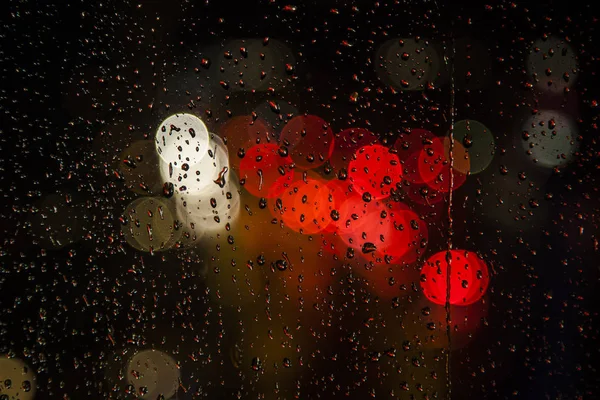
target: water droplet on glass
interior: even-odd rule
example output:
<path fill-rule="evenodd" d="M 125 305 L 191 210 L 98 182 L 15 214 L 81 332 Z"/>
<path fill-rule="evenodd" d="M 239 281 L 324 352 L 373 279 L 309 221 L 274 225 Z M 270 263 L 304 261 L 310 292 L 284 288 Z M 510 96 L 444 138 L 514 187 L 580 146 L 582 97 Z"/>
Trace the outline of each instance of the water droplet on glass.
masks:
<path fill-rule="evenodd" d="M 330 214 L 331 219 L 334 221 L 338 221 L 340 217 L 340 215 L 338 211 L 336 210 L 332 210 Z"/>
<path fill-rule="evenodd" d="M 375 244 L 370 242 L 365 242 L 362 247 L 362 253 L 364 254 L 368 254 L 373 252 L 377 250 L 377 248 Z"/>
<path fill-rule="evenodd" d="M 173 183 L 169 182 L 165 182 L 163 186 L 163 196 L 167 198 L 171 198 L 173 196 L 174 192 L 174 187 Z"/>
<path fill-rule="evenodd" d="M 258 371 L 262 368 L 262 364 L 261 360 L 257 357 L 254 357 L 252 360 L 251 364 L 252 368 L 254 371 Z"/>
<path fill-rule="evenodd" d="M 285 271 L 287 268 L 287 261 L 280 259 L 281 260 L 277 260 L 275 263 L 276 268 L 280 271 Z"/>

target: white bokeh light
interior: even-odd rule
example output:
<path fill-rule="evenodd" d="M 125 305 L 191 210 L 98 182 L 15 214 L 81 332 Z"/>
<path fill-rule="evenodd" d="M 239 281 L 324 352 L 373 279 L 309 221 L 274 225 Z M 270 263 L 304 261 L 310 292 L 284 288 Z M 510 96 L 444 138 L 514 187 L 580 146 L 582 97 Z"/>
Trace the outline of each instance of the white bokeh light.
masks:
<path fill-rule="evenodd" d="M 161 394 L 166 399 L 170 399 L 177 391 L 180 379 L 180 373 L 179 368 L 175 360 L 168 355 L 160 351 L 154 350 L 144 350 L 134 355 L 127 365 L 127 380 L 129 384 L 134 386 L 136 391 L 137 396 L 141 399 L 157 399 Z"/>
<path fill-rule="evenodd" d="M 534 42 L 527 57 L 527 66 L 528 74 L 535 77 L 535 84 L 538 89 L 550 92 L 562 92 L 567 88 L 572 87 L 576 80 L 578 66 L 577 55 L 571 46 L 566 42 L 557 38 L 552 37 L 545 39 L 539 39 Z"/>
<path fill-rule="evenodd" d="M 219 136 L 212 134 L 208 134 L 204 153 L 197 152 L 193 144 L 186 143 L 177 148 L 176 160 L 182 153 L 187 160 L 187 154 L 193 155 L 193 162 L 185 165 L 177 160 L 177 166 L 174 161 L 167 162 L 162 156 L 159 163 L 160 174 L 164 182 L 172 183 L 174 190 L 174 199 L 177 216 L 183 224 L 185 230 L 192 230 L 197 238 L 201 237 L 207 232 L 214 233 L 225 229 L 225 225 L 235 220 L 239 214 L 240 204 L 238 183 L 237 178 L 231 170 L 229 163 L 229 153 L 227 147 Z M 157 132 L 157 143 L 162 140 L 165 131 L 160 128 Z M 170 117 L 162 123 L 161 127 L 169 124 Z"/>
<path fill-rule="evenodd" d="M 172 115 L 165 119 L 160 125 L 156 133 L 155 140 L 155 144 L 157 152 L 162 161 L 168 165 L 171 164 L 174 169 L 181 169 L 186 164 L 190 167 L 201 161 L 208 149 L 209 143 L 209 135 L 206 126 L 202 120 L 195 115 L 182 113 Z"/>
<path fill-rule="evenodd" d="M 32 369 L 25 364 L 22 360 L 15 358 L 8 358 L 5 354 L 0 357 L 0 398 L 26 400 L 30 400 L 34 399 L 36 390 L 36 377 Z"/>
<path fill-rule="evenodd" d="M 455 123 L 453 133 L 454 139 L 464 146 L 466 152 L 469 156 L 470 166 L 469 170 L 470 174 L 476 174 L 485 170 L 493 160 L 495 152 L 495 140 L 493 135 L 489 128 L 475 120 L 462 120 Z"/>
<path fill-rule="evenodd" d="M 225 224 L 234 222 L 239 214 L 240 208 L 240 198 L 237 183 L 232 179 L 227 181 L 223 188 L 217 185 L 201 193 L 193 193 L 186 195 L 182 195 L 178 202 L 177 208 L 179 217 L 186 227 L 194 226 L 194 231 L 200 234 L 217 232 L 225 229 Z"/>
<path fill-rule="evenodd" d="M 579 147 L 578 137 L 579 133 L 575 122 L 572 118 L 565 114 L 552 110 L 542 110 L 537 114 L 530 117 L 523 125 L 522 130 L 527 138 L 522 140 L 522 146 L 527 156 L 537 165 L 547 168 L 551 168 L 563 166 L 572 161 Z"/>
<path fill-rule="evenodd" d="M 158 144 L 164 136 L 162 129 L 172 117 L 168 117 L 157 132 L 157 152 L 161 155 L 159 164 L 160 172 L 163 181 L 173 183 L 176 193 L 194 193 L 199 192 L 210 186 L 216 185 L 214 181 L 218 179 L 220 174 L 225 173 L 224 169 L 229 169 L 227 149 L 219 137 L 206 133 L 204 142 L 199 148 L 197 143 L 177 140 L 177 146 L 168 146 L 169 150 L 161 153 L 161 148 Z M 170 148 L 176 148 L 174 153 Z"/>
<path fill-rule="evenodd" d="M 211 152 L 195 167 L 198 171 L 208 177 L 210 184 L 205 185 L 189 187 L 186 191 L 181 192 L 177 204 L 178 216 L 186 226 L 195 225 L 195 231 L 212 232 L 223 229 L 226 223 L 234 221 L 239 212 L 240 202 L 239 196 L 238 179 L 229 167 L 228 150 L 221 138 L 215 135 L 211 135 Z"/>

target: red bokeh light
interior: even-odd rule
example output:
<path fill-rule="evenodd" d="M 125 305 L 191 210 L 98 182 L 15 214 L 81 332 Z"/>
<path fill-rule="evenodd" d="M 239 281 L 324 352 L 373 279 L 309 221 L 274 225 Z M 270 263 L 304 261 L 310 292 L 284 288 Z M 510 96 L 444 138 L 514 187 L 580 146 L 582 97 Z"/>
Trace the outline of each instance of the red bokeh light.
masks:
<path fill-rule="evenodd" d="M 338 233 L 341 238 L 348 246 L 361 251 L 366 247 L 366 251 L 377 248 L 383 244 L 382 238 L 386 236 L 391 228 L 390 224 L 385 221 L 381 216 L 384 209 L 383 203 L 377 201 L 365 202 L 358 194 L 353 193 L 346 199 L 338 209 L 339 219 L 334 222 L 337 228 Z"/>
<path fill-rule="evenodd" d="M 485 293 L 489 284 L 489 274 L 487 264 L 474 253 L 461 250 L 453 250 L 449 252 L 451 259 L 450 294 L 450 304 L 465 306 L 477 302 Z M 435 304 L 443 305 L 446 301 L 447 291 L 447 274 L 448 264 L 447 259 L 448 251 L 442 251 L 435 254 L 428 259 L 423 267 L 421 275 L 421 286 L 426 297 Z"/>
<path fill-rule="evenodd" d="M 384 237 L 385 241 L 378 249 L 377 253 L 384 257 L 387 256 L 390 262 L 397 264 L 402 263 L 406 264 L 414 262 L 425 251 L 428 241 L 428 235 L 427 224 L 417 214 L 402 203 L 391 202 L 386 205 L 385 210 L 387 214 L 385 220 L 390 227 L 388 235 Z"/>
<path fill-rule="evenodd" d="M 410 131 L 402 134 L 395 143 L 393 147 L 402 163 L 403 167 L 403 178 L 407 180 L 411 183 L 424 183 L 425 181 L 421 175 L 419 169 L 419 157 L 426 144 L 431 143 L 435 137 L 434 134 L 426 130 L 416 128 L 418 129 L 410 129 Z"/>
<path fill-rule="evenodd" d="M 272 198 L 283 192 L 288 185 L 293 181 L 294 172 L 291 168 L 292 161 L 289 156 L 282 156 L 278 145 L 274 144 L 260 144 L 250 147 L 246 152 L 244 157 L 240 162 L 240 180 L 245 180 L 244 188 L 254 195 L 258 197 Z"/>
<path fill-rule="evenodd" d="M 328 211 L 331 218 L 332 211 L 334 213 L 339 212 L 339 208 L 350 195 L 353 193 L 349 191 L 347 181 L 342 181 L 334 179 L 327 182 L 328 192 Z M 330 224 L 325 228 L 325 232 L 335 232 L 337 228 L 337 223 L 332 218 Z"/>
<path fill-rule="evenodd" d="M 450 158 L 450 138 L 444 138 L 436 137 L 420 151 L 418 162 L 418 170 L 421 177 L 426 184 L 433 189 L 439 192 L 445 193 L 450 191 L 450 172 L 453 172 L 452 189 L 455 190 L 463 184 L 466 180 L 466 171 L 470 169 L 469 159 L 464 157 L 465 152 L 463 147 L 459 142 L 454 142 L 453 151 L 453 164 L 451 167 Z"/>
<path fill-rule="evenodd" d="M 426 144 L 419 154 L 418 163 L 418 170 L 423 182 L 428 183 L 434 180 L 442 172 L 445 163 L 449 165 L 449 163 L 444 154 L 444 148 L 442 140 L 438 138 L 434 138 L 427 144 Z"/>
<path fill-rule="evenodd" d="M 389 263 L 404 264 L 414 262 L 425 249 L 428 239 L 428 233 L 426 223 L 419 218 L 417 214 L 401 203 L 392 202 L 386 203 L 379 201 L 365 202 L 360 196 L 355 194 L 349 197 L 339 208 L 339 220 L 334 222 L 340 237 L 348 246 L 353 248 L 366 259 L 385 260 Z"/>
<path fill-rule="evenodd" d="M 331 156 L 334 148 L 334 136 L 332 131 L 328 124 L 319 117 L 310 115 L 308 116 L 300 116 L 292 118 L 285 126 L 282 130 L 280 138 L 280 143 L 288 148 L 293 162 L 300 168 L 305 169 L 309 169 L 318 167 L 325 163 Z"/>
<path fill-rule="evenodd" d="M 402 169 L 397 155 L 392 153 L 388 148 L 380 145 L 371 145 L 360 148 L 356 153 L 353 160 L 349 163 L 348 174 L 348 178 L 356 192 L 360 194 L 369 193 L 372 199 L 380 200 L 389 197 L 391 188 L 401 181 L 402 173 Z"/>

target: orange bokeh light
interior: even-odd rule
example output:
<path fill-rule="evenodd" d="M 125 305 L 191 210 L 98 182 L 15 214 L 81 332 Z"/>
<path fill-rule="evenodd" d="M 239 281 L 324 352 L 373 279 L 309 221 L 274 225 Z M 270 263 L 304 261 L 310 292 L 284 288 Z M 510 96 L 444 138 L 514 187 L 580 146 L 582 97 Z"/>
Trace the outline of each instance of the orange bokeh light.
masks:
<path fill-rule="evenodd" d="M 319 232 L 323 230 L 330 225 L 331 221 L 330 212 L 330 190 L 326 181 L 316 178 L 307 178 L 301 179 L 294 182 L 280 194 L 270 208 L 275 217 L 279 218 L 291 229 L 306 234 L 311 234 Z"/>

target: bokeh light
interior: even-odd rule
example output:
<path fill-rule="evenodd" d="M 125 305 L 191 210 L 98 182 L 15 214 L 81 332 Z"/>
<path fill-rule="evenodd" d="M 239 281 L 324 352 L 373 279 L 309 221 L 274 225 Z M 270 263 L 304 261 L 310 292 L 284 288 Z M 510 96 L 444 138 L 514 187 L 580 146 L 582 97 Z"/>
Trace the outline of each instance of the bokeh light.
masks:
<path fill-rule="evenodd" d="M 573 161 L 575 154 L 579 148 L 579 132 L 576 124 L 574 120 L 566 114 L 552 110 L 541 110 L 537 114 L 532 116 L 523 124 L 522 131 L 522 147 L 531 161 L 537 165 L 546 168 L 550 168 L 561 167 Z"/>
<path fill-rule="evenodd" d="M 471 175 L 479 173 L 485 170 L 493 160 L 495 152 L 495 141 L 492 133 L 485 125 L 475 120 L 469 119 L 465 120 L 457 121 L 454 125 L 453 135 L 456 142 L 460 143 L 464 149 L 469 159 L 469 166 L 468 171 Z M 462 169 L 458 169 L 465 174 L 468 172 Z"/>
<path fill-rule="evenodd" d="M 421 286 L 426 297 L 435 304 L 445 305 L 448 294 L 447 272 L 450 267 L 450 278 L 449 303 L 453 305 L 468 305 L 477 302 L 486 293 L 490 279 L 487 264 L 474 253 L 462 250 L 450 250 L 439 252 L 429 257 L 423 267 L 421 274 Z"/>
<path fill-rule="evenodd" d="M 276 198 L 275 205 L 270 208 L 275 211 L 275 215 L 282 219 L 287 226 L 292 229 L 307 234 L 312 234 L 323 230 L 330 225 L 331 221 L 330 210 L 331 205 L 330 198 L 330 190 L 326 181 L 316 178 L 307 178 L 297 180 L 284 190 L 282 194 Z"/>
<path fill-rule="evenodd" d="M 433 142 L 435 135 L 428 130 L 417 128 L 413 128 L 403 132 L 394 144 L 393 148 L 402 164 L 403 168 L 403 173 L 402 177 L 411 183 L 423 183 L 425 182 L 419 170 L 419 156 L 426 145 Z"/>
<path fill-rule="evenodd" d="M 35 372 L 21 360 L 17 358 L 10 358 L 6 355 L 0 355 L 0 399 L 19 400 L 34 400 L 37 387 Z"/>
<path fill-rule="evenodd" d="M 423 181 L 431 188 L 439 192 L 445 193 L 458 188 L 466 181 L 466 174 L 461 171 L 469 171 L 470 167 L 469 160 L 462 145 L 458 142 L 451 143 L 449 137 L 435 137 L 420 151 L 418 162 L 418 170 Z M 451 147 L 453 152 L 451 160 L 450 156 L 450 151 Z"/>
<path fill-rule="evenodd" d="M 575 84 L 578 74 L 578 55 L 567 40 L 562 39 L 552 36 L 538 39 L 532 44 L 527 57 L 527 72 L 533 79 L 537 88 L 543 91 L 553 93 L 563 93 Z"/>
<path fill-rule="evenodd" d="M 192 166 L 199 162 L 203 159 L 209 147 L 209 133 L 203 121 L 195 115 L 182 113 L 172 115 L 164 120 L 160 125 L 156 132 L 155 141 L 156 150 L 160 158 L 167 164 L 172 164 L 172 167 L 181 169 L 185 163 Z"/>
<path fill-rule="evenodd" d="M 180 377 L 179 368 L 176 361 L 172 357 L 161 351 L 155 350 L 142 350 L 132 357 L 127 366 L 127 380 L 129 384 L 134 386 L 137 397 L 143 399 L 153 400 L 161 397 L 167 399 L 172 398 L 178 390 Z"/>
<path fill-rule="evenodd" d="M 401 180 L 402 174 L 402 168 L 397 155 L 393 153 L 386 147 L 379 145 L 368 145 L 360 148 L 355 154 L 349 165 L 348 174 L 348 178 L 354 189 L 359 194 L 375 199 L 383 199 L 389 197 L 391 189 Z"/>
<path fill-rule="evenodd" d="M 168 250 L 173 247 L 180 236 L 182 232 L 176 228 L 176 210 L 173 209 L 173 204 L 161 198 L 153 197 L 143 197 L 135 200 L 128 205 L 124 211 L 119 221 L 121 225 L 121 231 L 127 243 L 132 247 L 138 250 L 146 252 L 152 252 Z"/>
<path fill-rule="evenodd" d="M 294 177 L 294 171 L 292 167 L 292 160 L 285 149 L 276 144 L 258 144 L 248 149 L 240 163 L 240 180 L 246 190 L 257 197 L 272 198 L 283 192 L 291 183 Z"/>

